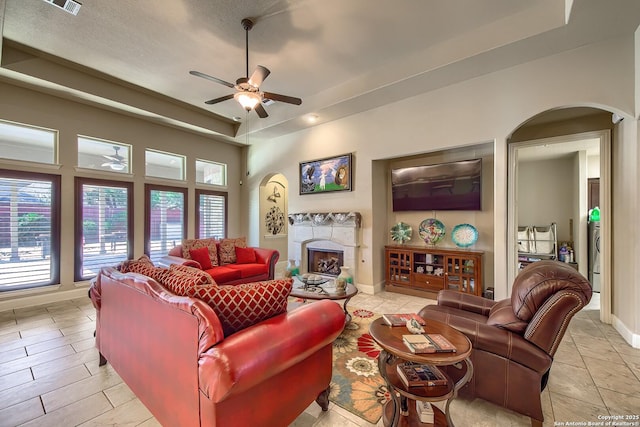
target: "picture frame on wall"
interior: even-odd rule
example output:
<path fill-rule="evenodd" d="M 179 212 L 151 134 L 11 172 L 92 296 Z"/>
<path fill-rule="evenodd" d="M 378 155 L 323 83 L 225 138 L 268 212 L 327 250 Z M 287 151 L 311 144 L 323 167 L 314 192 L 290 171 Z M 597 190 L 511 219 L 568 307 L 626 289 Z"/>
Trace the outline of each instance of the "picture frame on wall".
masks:
<path fill-rule="evenodd" d="M 300 184 L 300 195 L 313 194 L 340 191 L 352 191 L 352 153 L 308 161 L 300 162 L 299 174 Z"/>

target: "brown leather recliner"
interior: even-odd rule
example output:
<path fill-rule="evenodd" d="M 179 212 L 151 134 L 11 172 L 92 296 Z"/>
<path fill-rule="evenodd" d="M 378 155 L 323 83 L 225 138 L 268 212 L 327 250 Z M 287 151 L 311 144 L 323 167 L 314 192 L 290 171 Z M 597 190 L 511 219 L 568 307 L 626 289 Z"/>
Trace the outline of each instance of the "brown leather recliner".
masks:
<path fill-rule="evenodd" d="M 471 380 L 461 391 L 461 395 L 483 399 L 530 417 L 532 426 L 542 426 L 543 416 L 540 394 L 546 385 L 554 355 L 572 317 L 591 300 L 592 290 L 590 283 L 570 265 L 556 261 L 540 261 L 531 264 L 521 271 L 514 281 L 511 298 L 497 301 L 449 290 L 439 291 L 438 304 L 425 307 L 418 313 L 424 318 L 443 322 L 459 330 L 471 340 L 473 347 L 471 358 L 474 366 L 474 374 Z M 457 379 L 465 373 L 455 368 L 448 372 Z"/>

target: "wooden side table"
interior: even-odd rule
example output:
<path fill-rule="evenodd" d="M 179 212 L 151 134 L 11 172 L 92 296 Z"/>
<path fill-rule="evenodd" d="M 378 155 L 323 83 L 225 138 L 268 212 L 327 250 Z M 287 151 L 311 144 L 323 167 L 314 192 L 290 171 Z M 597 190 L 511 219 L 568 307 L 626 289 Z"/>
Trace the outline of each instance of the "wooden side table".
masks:
<path fill-rule="evenodd" d="M 470 359 L 472 347 L 471 343 L 465 335 L 453 328 L 443 323 L 428 319 L 424 328 L 426 333 L 435 334 L 441 334 L 455 346 L 457 351 L 452 353 L 441 353 L 417 354 L 411 353 L 402 340 L 402 335 L 409 333 L 406 327 L 390 327 L 380 318 L 371 323 L 370 330 L 370 335 L 382 348 L 378 362 L 380 373 L 387 385 L 392 399 L 386 403 L 383 412 L 383 422 L 385 426 L 425 426 L 419 420 L 414 404 L 408 404 L 416 400 L 431 402 L 447 400 L 444 414 L 439 408 L 434 407 L 434 424 L 430 425 L 454 427 L 449 410 L 451 401 L 456 397 L 459 390 L 473 377 L 473 365 Z M 466 367 L 466 371 L 463 377 L 454 384 L 453 380 L 447 375 L 449 380 L 447 385 L 423 387 L 408 387 L 399 379 L 397 372 L 397 365 L 406 361 L 443 366 L 454 365 L 461 368 L 463 363 Z"/>

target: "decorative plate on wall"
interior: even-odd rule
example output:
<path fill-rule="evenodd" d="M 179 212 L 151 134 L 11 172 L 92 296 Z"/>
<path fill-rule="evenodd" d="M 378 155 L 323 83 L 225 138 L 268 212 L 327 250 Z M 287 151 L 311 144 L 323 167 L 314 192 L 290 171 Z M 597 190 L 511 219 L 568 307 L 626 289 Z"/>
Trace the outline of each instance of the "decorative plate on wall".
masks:
<path fill-rule="evenodd" d="M 465 223 L 456 225 L 453 229 L 451 238 L 455 245 L 462 248 L 466 248 L 476 243 L 478 239 L 478 233 L 477 229 L 473 226 Z"/>
<path fill-rule="evenodd" d="M 276 235 L 280 233 L 284 228 L 285 224 L 285 220 L 283 212 L 276 206 L 273 206 L 266 215 L 265 220 L 265 224 L 267 229 L 270 234 Z"/>
<path fill-rule="evenodd" d="M 440 221 L 434 218 L 429 218 L 422 221 L 419 227 L 419 231 L 420 237 L 424 240 L 426 244 L 430 245 L 434 245 L 441 241 L 444 237 L 446 233 L 446 229 L 444 224 Z"/>
<path fill-rule="evenodd" d="M 398 224 L 394 225 L 391 229 L 391 236 L 392 240 L 401 244 L 405 243 L 405 242 L 410 240 L 412 236 L 412 228 L 407 224 L 403 222 L 399 222 Z"/>

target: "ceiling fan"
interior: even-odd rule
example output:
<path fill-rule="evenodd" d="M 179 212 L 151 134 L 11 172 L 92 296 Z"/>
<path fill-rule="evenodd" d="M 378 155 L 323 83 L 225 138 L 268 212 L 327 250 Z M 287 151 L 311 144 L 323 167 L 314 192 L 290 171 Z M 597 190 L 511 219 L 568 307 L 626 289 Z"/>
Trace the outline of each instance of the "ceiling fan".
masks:
<path fill-rule="evenodd" d="M 235 85 L 231 83 L 215 77 L 196 71 L 189 71 L 190 74 L 210 80 L 228 87 L 237 89 L 235 93 L 227 95 L 206 101 L 205 104 L 211 105 L 234 98 L 241 104 L 244 109 L 248 111 L 255 110 L 260 118 L 265 118 L 269 116 L 261 103 L 268 100 L 283 102 L 296 105 L 300 105 L 303 101 L 296 97 L 261 91 L 260 86 L 270 73 L 270 70 L 263 66 L 258 65 L 252 75 L 249 78 L 249 61 L 248 34 L 255 22 L 249 18 L 244 18 L 241 23 L 246 33 L 246 77 L 241 77 L 237 79 Z"/>
<path fill-rule="evenodd" d="M 108 167 L 113 170 L 120 171 L 124 170 L 128 166 L 125 157 L 119 155 L 119 149 L 122 147 L 112 146 L 115 151 L 114 155 L 103 155 L 103 157 L 110 161 L 102 163 L 101 167 Z"/>

